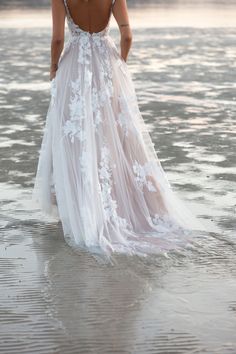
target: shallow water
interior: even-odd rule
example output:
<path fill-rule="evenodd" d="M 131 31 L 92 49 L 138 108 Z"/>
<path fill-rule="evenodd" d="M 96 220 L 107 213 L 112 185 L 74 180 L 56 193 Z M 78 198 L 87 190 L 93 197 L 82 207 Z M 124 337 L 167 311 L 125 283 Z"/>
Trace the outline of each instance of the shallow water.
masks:
<path fill-rule="evenodd" d="M 0 98 L 1 112 L 0 130 L 1 164 L 0 187 L 1 191 L 0 240 L 1 257 L 0 262 L 1 289 L 0 296 L 0 352 L 5 353 L 148 353 L 163 354 L 202 353 L 217 354 L 236 353 L 235 331 L 236 327 L 236 241 L 235 237 L 236 221 L 235 117 L 236 109 L 235 91 L 236 85 L 236 49 L 235 44 L 236 28 L 193 28 L 187 27 L 135 28 L 133 48 L 129 61 L 129 65 L 135 84 L 141 110 L 150 130 L 159 157 L 173 187 L 181 198 L 186 201 L 210 231 L 197 235 L 198 247 L 173 254 L 170 258 L 163 256 L 145 259 L 117 257 L 114 266 L 99 263 L 88 254 L 72 250 L 64 241 L 60 225 L 43 218 L 37 210 L 33 210 L 29 202 L 49 99 L 48 72 L 50 32 L 47 27 L 30 29 L 10 28 L 1 28 Z M 117 32 L 113 29 L 111 33 L 118 40 Z"/>

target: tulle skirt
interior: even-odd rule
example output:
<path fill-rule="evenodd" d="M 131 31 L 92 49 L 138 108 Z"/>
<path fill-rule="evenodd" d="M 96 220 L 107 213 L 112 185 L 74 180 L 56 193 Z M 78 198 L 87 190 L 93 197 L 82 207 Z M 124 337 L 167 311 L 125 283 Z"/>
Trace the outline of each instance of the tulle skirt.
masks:
<path fill-rule="evenodd" d="M 127 65 L 120 56 L 114 42 L 108 34 L 102 33 L 92 35 L 83 31 L 78 35 L 70 38 L 60 59 L 58 71 L 51 84 L 51 99 L 46 120 L 33 193 L 33 199 L 46 214 L 54 216 L 61 221 L 65 238 L 70 245 L 111 256 L 112 252 L 144 255 L 163 252 L 180 247 L 188 241 L 188 230 L 199 228 L 198 222 L 173 192 L 156 154 L 152 140 L 139 110 L 132 78 Z"/>

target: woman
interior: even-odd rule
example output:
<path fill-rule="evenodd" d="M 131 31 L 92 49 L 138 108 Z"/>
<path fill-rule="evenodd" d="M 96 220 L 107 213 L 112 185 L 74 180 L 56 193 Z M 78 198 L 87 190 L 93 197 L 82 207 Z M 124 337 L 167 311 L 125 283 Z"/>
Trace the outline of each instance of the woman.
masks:
<path fill-rule="evenodd" d="M 149 253 L 157 253 L 178 247 L 185 239 L 184 228 L 194 228 L 194 218 L 190 216 L 174 195 L 156 154 L 150 137 L 140 113 L 131 77 L 126 63 L 132 40 L 127 9 L 126 0 L 52 0 L 53 31 L 51 50 L 51 98 L 39 160 L 33 196 L 40 204 L 43 211 L 52 215 L 55 210 L 62 223 L 65 238 L 68 243 L 93 252 L 101 252 L 109 255 L 113 252 L 145 255 Z M 109 22 L 112 12 L 119 27 L 121 36 L 119 53 L 109 33 Z M 67 18 L 70 37 L 63 52 L 65 18 Z"/>

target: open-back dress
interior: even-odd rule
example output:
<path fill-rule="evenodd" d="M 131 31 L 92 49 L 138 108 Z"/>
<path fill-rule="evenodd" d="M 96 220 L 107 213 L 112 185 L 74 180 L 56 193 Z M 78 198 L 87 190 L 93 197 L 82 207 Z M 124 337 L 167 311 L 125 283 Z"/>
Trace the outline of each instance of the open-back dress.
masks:
<path fill-rule="evenodd" d="M 33 194 L 33 198 L 47 215 L 55 215 L 61 221 L 65 238 L 69 244 L 94 252 L 101 252 L 109 255 L 113 252 L 145 255 L 151 253 L 157 253 L 178 247 L 186 238 L 186 229 L 194 228 L 195 217 L 192 217 L 179 199 L 173 192 L 156 154 L 153 143 L 139 109 L 132 80 L 127 64 L 121 57 L 113 40 L 109 34 L 109 20 L 115 0 L 111 1 L 107 27 L 98 32 L 85 31 L 74 22 L 67 0 L 64 0 L 69 31 L 69 37 L 59 61 L 57 73 L 51 84 L 51 99 L 46 119 Z"/>

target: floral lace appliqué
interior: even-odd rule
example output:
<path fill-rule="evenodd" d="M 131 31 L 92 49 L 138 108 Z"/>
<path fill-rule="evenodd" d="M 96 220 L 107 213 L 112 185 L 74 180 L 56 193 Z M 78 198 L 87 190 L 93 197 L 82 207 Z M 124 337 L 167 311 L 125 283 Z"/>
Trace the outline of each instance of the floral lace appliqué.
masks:
<path fill-rule="evenodd" d="M 91 174 L 91 167 L 92 163 L 91 158 L 91 154 L 89 154 L 89 152 L 84 149 L 81 154 L 80 159 L 79 157 L 80 166 L 80 170 L 83 175 L 83 181 L 88 184 L 91 184 L 92 179 Z"/>
<path fill-rule="evenodd" d="M 105 213 L 105 217 L 108 222 L 112 222 L 116 225 L 123 228 L 127 228 L 127 221 L 119 216 L 118 217 L 117 210 L 117 202 L 112 197 L 112 171 L 110 165 L 110 154 L 108 148 L 104 145 L 101 150 L 101 160 L 99 166 L 99 172 L 101 193 L 103 205 Z"/>
<path fill-rule="evenodd" d="M 132 95 L 128 97 L 125 97 L 121 95 L 119 95 L 118 99 L 119 103 L 120 111 L 118 114 L 117 120 L 117 124 L 123 129 L 126 136 L 128 136 L 129 130 L 135 127 L 132 127 L 132 117 L 136 115 L 137 115 L 137 102 L 135 96 Z"/>
<path fill-rule="evenodd" d="M 140 165 L 135 159 L 135 163 L 133 165 L 133 170 L 135 174 L 135 179 L 142 190 L 145 185 L 150 192 L 154 192 L 158 191 L 156 189 L 150 180 L 147 179 L 147 177 L 151 175 L 150 172 L 150 165 L 148 161 L 145 165 Z"/>
<path fill-rule="evenodd" d="M 149 217 L 148 219 L 150 223 L 157 227 L 159 232 L 166 232 L 167 230 L 176 231 L 181 231 L 183 235 L 184 234 L 188 232 L 178 224 L 167 214 L 161 215 L 156 214 L 154 215 Z"/>
<path fill-rule="evenodd" d="M 81 142 L 85 140 L 84 124 L 86 119 L 90 119 L 90 111 L 87 106 L 91 104 L 92 110 L 93 126 L 97 133 L 99 125 L 103 122 L 102 108 L 105 106 L 113 95 L 112 67 L 107 43 L 104 36 L 94 34 L 94 35 L 81 31 L 83 32 L 73 33 L 73 45 L 78 45 L 78 63 L 82 65 L 81 72 L 84 72 L 77 79 L 71 82 L 71 94 L 69 106 L 69 116 L 64 125 L 63 128 L 64 135 L 69 136 L 72 143 L 73 143 L 77 137 Z M 93 75 L 91 69 L 92 54 L 96 55 L 96 51 L 99 51 L 100 57 L 98 70 L 99 80 L 95 83 L 93 80 Z"/>
<path fill-rule="evenodd" d="M 93 123 L 95 128 L 97 128 L 100 123 L 102 122 L 102 118 L 101 109 L 103 106 L 105 102 L 105 101 L 102 96 L 102 93 L 97 90 L 97 88 L 93 87 L 92 92 L 92 101 L 93 119 Z"/>
<path fill-rule="evenodd" d="M 71 94 L 69 106 L 70 118 L 65 123 L 63 127 L 63 131 L 65 135 L 70 137 L 72 144 L 74 141 L 75 137 L 77 137 L 81 142 L 85 140 L 85 134 L 83 126 L 84 125 L 85 113 L 85 99 L 86 98 L 81 95 L 81 88 L 79 79 L 75 80 L 77 81 L 72 81 L 71 84 Z"/>
<path fill-rule="evenodd" d="M 57 79 L 54 79 L 56 78 L 52 79 L 50 88 L 51 98 L 51 105 L 54 105 L 57 93 L 57 88 L 55 80 Z"/>
<path fill-rule="evenodd" d="M 92 54 L 91 50 L 91 46 L 90 39 L 87 33 L 81 33 L 79 36 L 79 49 L 78 62 L 86 65 L 90 63 L 91 55 Z"/>

